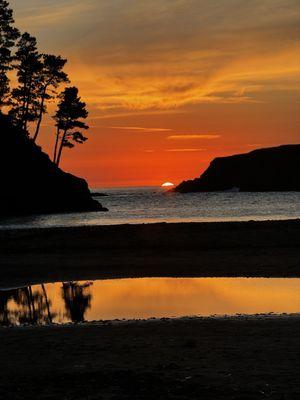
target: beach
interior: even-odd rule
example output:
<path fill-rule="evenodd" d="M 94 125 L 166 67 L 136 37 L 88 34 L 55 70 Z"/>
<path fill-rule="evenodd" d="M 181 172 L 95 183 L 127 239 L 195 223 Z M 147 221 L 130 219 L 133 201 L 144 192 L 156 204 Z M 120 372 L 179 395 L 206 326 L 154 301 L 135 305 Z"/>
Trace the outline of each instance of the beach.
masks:
<path fill-rule="evenodd" d="M 300 277 L 300 220 L 288 220 L 286 221 L 256 221 L 244 222 L 156 224 L 59 228 L 20 230 L 0 230 L 0 287 L 12 287 L 38 283 L 59 281 L 131 277 L 215 277 Z"/>
<path fill-rule="evenodd" d="M 299 355 L 300 314 L 243 315 L 218 317 L 191 317 L 168 319 L 99 321 L 62 325 L 0 327 L 0 399 L 173 399 L 276 399 L 294 400 L 300 393 L 299 379 L 300 367 Z M 300 220 L 283 221 L 125 225 L 0 231 L 0 287 L 7 288 L 46 282 L 135 277 L 300 277 Z"/>
<path fill-rule="evenodd" d="M 256 400 L 263 399 L 286 399 L 295 400 L 300 394 L 299 374 L 300 370 L 299 354 L 300 316 L 209 318 L 186 318 L 175 320 L 159 320 L 85 324 L 72 326 L 34 327 L 0 329 L 0 399 L 106 399 L 203 399 L 207 400 L 230 399 Z"/>

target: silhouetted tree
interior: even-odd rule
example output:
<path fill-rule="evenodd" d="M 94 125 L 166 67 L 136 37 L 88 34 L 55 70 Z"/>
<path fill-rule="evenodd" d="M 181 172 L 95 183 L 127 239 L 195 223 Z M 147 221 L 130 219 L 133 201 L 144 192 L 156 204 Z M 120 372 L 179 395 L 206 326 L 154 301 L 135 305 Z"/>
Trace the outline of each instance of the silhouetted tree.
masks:
<path fill-rule="evenodd" d="M 20 35 L 18 30 L 13 26 L 14 22 L 13 15 L 13 11 L 9 7 L 9 3 L 4 0 L 0 0 L 0 108 L 7 103 L 7 97 L 10 91 L 9 84 L 8 72 L 13 68 L 12 64 L 13 60 L 12 48 L 14 47 L 16 41 Z"/>
<path fill-rule="evenodd" d="M 55 55 L 43 54 L 42 57 L 42 67 L 38 77 L 39 81 L 38 96 L 39 96 L 38 117 L 35 133 L 33 138 L 35 142 L 39 133 L 43 115 L 46 111 L 46 101 L 54 98 L 55 91 L 61 83 L 68 83 L 69 81 L 67 74 L 63 70 L 67 60 Z"/>
<path fill-rule="evenodd" d="M 58 167 L 59 166 L 63 148 L 65 147 L 72 148 L 77 143 L 82 144 L 88 139 L 79 131 L 83 129 L 86 130 L 89 128 L 82 120 L 87 118 L 88 114 L 85 103 L 81 101 L 80 97 L 78 95 L 78 89 L 75 87 L 68 87 L 61 93 L 57 111 L 54 117 L 57 129 L 56 136 L 56 140 L 54 152 L 54 161 Z"/>
<path fill-rule="evenodd" d="M 26 131 L 28 123 L 37 120 L 39 107 L 39 80 L 42 69 L 41 55 L 38 53 L 36 39 L 25 32 L 21 37 L 17 44 L 18 49 L 16 53 L 16 59 L 17 63 L 16 67 L 19 86 L 12 91 L 13 106 L 11 112 L 12 115 L 16 124 Z"/>
<path fill-rule="evenodd" d="M 64 300 L 67 313 L 67 315 L 71 320 L 73 322 L 83 322 L 85 319 L 85 314 L 87 309 L 90 308 L 91 304 L 92 295 L 90 293 L 90 289 L 91 283 L 89 282 L 82 284 L 75 282 L 69 282 L 63 283 L 62 292 L 62 296 Z"/>
<path fill-rule="evenodd" d="M 37 48 L 37 40 L 27 32 L 21 34 L 14 26 L 13 11 L 9 7 L 9 2 L 5 0 L 0 0 L 0 111 L 5 104 L 10 106 L 9 113 L 14 125 L 29 135 L 28 128 L 29 124 L 36 121 L 35 130 L 32 137 L 35 142 L 39 135 L 44 114 L 47 110 L 47 101 L 52 100 L 56 97 L 56 91 L 61 84 L 70 82 L 64 69 L 67 60 L 59 56 L 48 54 L 40 54 Z M 56 138 L 54 152 L 54 162 L 59 166 L 64 147 L 72 148 L 77 144 L 83 144 L 87 139 L 82 132 L 90 128 L 84 121 L 88 115 L 85 103 L 80 100 L 77 87 L 68 87 L 60 94 L 58 108 L 54 117 L 56 129 Z M 10 92 L 9 73 L 13 68 L 16 72 L 17 84 Z"/>

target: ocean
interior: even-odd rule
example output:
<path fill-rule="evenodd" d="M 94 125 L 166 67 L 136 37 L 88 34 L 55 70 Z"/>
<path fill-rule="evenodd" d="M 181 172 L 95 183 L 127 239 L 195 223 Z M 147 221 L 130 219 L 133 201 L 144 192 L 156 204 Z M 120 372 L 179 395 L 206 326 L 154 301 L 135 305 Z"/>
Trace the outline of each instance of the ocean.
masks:
<path fill-rule="evenodd" d="M 169 192 L 159 187 L 124 187 L 122 188 L 98 188 L 91 191 L 96 192 L 107 193 L 106 197 L 96 197 L 96 199 L 109 209 L 109 212 L 89 212 L 21 217 L 0 219 L 0 229 L 20 228 L 63 227 L 91 225 L 134 224 L 164 222 L 202 222 L 225 221 L 274 220 L 300 218 L 300 192 L 273 192 L 263 193 L 259 192 L 253 193 L 228 192 L 196 193 L 184 194 Z"/>

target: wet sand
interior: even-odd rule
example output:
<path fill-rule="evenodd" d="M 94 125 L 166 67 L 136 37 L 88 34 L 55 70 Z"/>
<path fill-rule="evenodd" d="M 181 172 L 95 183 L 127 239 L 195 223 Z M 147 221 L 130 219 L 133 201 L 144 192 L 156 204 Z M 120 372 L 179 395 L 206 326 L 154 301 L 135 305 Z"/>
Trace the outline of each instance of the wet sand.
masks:
<path fill-rule="evenodd" d="M 102 226 L 0 231 L 0 287 L 14 286 L 45 282 L 118 277 L 129 277 L 182 276 L 187 277 L 200 276 L 229 276 L 300 277 L 300 220 L 283 221 L 207 223 L 157 224 L 139 225 Z"/>
<path fill-rule="evenodd" d="M 0 328 L 0 399 L 81 399 L 137 399 L 184 399 L 189 400 L 203 399 L 207 400 L 230 399 L 256 400 L 265 399 L 295 400 L 300 394 L 300 342 L 300 316 L 268 317 L 248 317 L 217 319 L 212 318 L 144 321 L 31 328 Z"/>

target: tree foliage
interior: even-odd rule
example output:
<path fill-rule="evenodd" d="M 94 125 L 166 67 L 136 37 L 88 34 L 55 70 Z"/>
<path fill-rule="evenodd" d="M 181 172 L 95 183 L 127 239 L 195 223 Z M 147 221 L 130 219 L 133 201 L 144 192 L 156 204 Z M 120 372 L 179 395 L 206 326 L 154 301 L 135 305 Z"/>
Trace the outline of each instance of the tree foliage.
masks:
<path fill-rule="evenodd" d="M 39 81 L 42 68 L 42 58 L 37 49 L 37 43 L 36 38 L 32 37 L 27 32 L 22 35 L 17 44 L 17 49 L 16 56 L 17 64 L 16 66 L 18 82 L 18 87 L 12 90 L 12 100 L 13 106 L 11 110 L 11 114 L 13 117 L 16 124 L 26 131 L 28 123 L 37 120 L 39 104 Z"/>
<path fill-rule="evenodd" d="M 13 67 L 12 62 L 13 64 L 14 57 L 12 51 L 16 41 L 20 35 L 18 30 L 13 26 L 14 22 L 12 9 L 9 8 L 9 3 L 4 0 L 0 0 L 0 109 L 7 104 L 8 100 L 8 96 L 10 91 L 9 85 L 10 79 L 9 81 L 8 73 Z"/>

